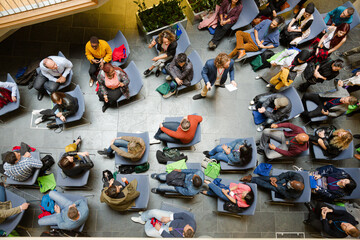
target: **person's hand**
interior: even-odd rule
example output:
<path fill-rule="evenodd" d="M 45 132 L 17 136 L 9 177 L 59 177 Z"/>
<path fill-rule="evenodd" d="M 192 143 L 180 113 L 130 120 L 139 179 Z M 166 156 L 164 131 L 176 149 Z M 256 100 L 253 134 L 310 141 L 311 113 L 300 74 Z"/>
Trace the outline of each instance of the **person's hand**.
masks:
<path fill-rule="evenodd" d="M 271 128 L 278 128 L 278 125 L 276 124 L 271 124 Z"/>
<path fill-rule="evenodd" d="M 271 65 L 272 67 L 276 67 L 278 65 L 274 62 L 272 62 Z"/>
<path fill-rule="evenodd" d="M 24 202 L 26 203 L 24 203 L 21 205 L 20 206 L 21 211 L 25 211 L 29 206 L 31 204 Z"/>
<path fill-rule="evenodd" d="M 183 85 L 183 81 L 181 79 L 177 78 L 175 78 L 176 83 L 180 86 Z"/>
<path fill-rule="evenodd" d="M 162 217 L 161 220 L 161 222 L 166 224 L 166 223 L 170 222 L 170 217 Z"/>
<path fill-rule="evenodd" d="M 56 82 L 60 83 L 64 83 L 66 80 L 66 78 L 62 76 L 60 76 L 57 80 Z"/>
<path fill-rule="evenodd" d="M 258 109 L 258 110 L 259 113 L 263 113 L 267 110 L 263 107 L 262 107 Z"/>
<path fill-rule="evenodd" d="M 225 152 L 226 151 L 228 147 L 226 146 L 228 145 L 224 144 L 223 143 L 222 148 Z"/>
<path fill-rule="evenodd" d="M 211 83 L 209 81 L 206 85 L 208 90 L 211 90 Z"/>
<path fill-rule="evenodd" d="M 159 128 L 162 128 L 163 126 L 162 122 L 161 124 L 160 122 Z"/>
<path fill-rule="evenodd" d="M 105 62 L 101 59 L 100 61 L 99 68 L 102 69 L 103 69 L 104 63 Z"/>
<path fill-rule="evenodd" d="M 328 110 L 326 111 L 325 112 L 323 108 L 321 111 L 322 114 L 327 116 L 328 114 L 329 116 L 329 111 Z"/>
<path fill-rule="evenodd" d="M 121 181 L 125 183 L 127 180 L 127 178 L 126 177 L 122 177 L 121 180 L 123 180 Z"/>
<path fill-rule="evenodd" d="M 61 112 L 58 112 L 55 116 L 59 118 L 63 115 L 62 114 Z"/>
<path fill-rule="evenodd" d="M 109 185 L 110 187 L 114 182 L 115 181 L 113 177 L 111 180 L 110 178 Z"/>
<path fill-rule="evenodd" d="M 62 115 L 61 114 L 60 119 L 63 123 L 64 122 L 66 121 L 66 118 Z"/>
<path fill-rule="evenodd" d="M 277 182 L 276 184 L 277 180 L 275 177 L 270 177 L 270 179 L 271 183 L 270 181 L 271 185 L 272 185 L 276 187 L 278 187 Z"/>
<path fill-rule="evenodd" d="M 258 47 L 260 48 L 264 48 L 264 46 L 261 41 L 259 45 L 258 43 Z"/>
<path fill-rule="evenodd" d="M 151 48 L 155 46 L 156 44 L 156 42 L 154 38 L 148 46 L 148 48 Z"/>
<path fill-rule="evenodd" d="M 274 9 L 272 13 L 273 17 L 276 17 L 277 15 L 276 11 Z"/>
<path fill-rule="evenodd" d="M 174 169 L 173 171 L 181 172 L 181 169 Z"/>
<path fill-rule="evenodd" d="M 125 84 L 121 82 L 119 82 L 119 86 L 121 87 L 125 86 Z"/>
<path fill-rule="evenodd" d="M 156 61 L 159 60 L 159 57 L 154 57 L 152 60 L 152 61 Z"/>
<path fill-rule="evenodd" d="M 108 102 L 108 96 L 106 95 L 104 95 L 104 100 L 107 104 Z"/>
<path fill-rule="evenodd" d="M 317 191 L 321 188 L 319 186 L 316 186 L 315 191 Z"/>
<path fill-rule="evenodd" d="M 339 80 L 337 84 L 338 84 L 339 87 L 343 87 L 344 83 L 342 80 Z"/>
<path fill-rule="evenodd" d="M 60 207 L 56 204 L 55 203 L 54 210 L 56 213 L 60 213 L 61 210 Z"/>
<path fill-rule="evenodd" d="M 223 192 L 221 193 L 228 194 L 229 190 L 227 189 L 222 189 L 221 191 Z"/>
<path fill-rule="evenodd" d="M 26 152 L 23 156 L 23 157 L 27 158 L 31 157 L 31 153 L 30 152 Z"/>
<path fill-rule="evenodd" d="M 269 147 L 271 150 L 275 150 L 276 148 L 277 147 L 273 144 L 269 143 Z"/>
<path fill-rule="evenodd" d="M 318 49 L 317 47 L 315 55 L 318 55 L 319 51 L 319 47 Z"/>
<path fill-rule="evenodd" d="M 237 87 L 237 83 L 233 80 L 232 82 L 231 80 L 231 84 L 235 87 Z"/>
<path fill-rule="evenodd" d="M 161 225 L 158 223 L 155 224 L 155 229 L 158 231 L 160 231 Z"/>
<path fill-rule="evenodd" d="M 359 76 L 360 75 L 360 71 L 359 70 L 356 74 L 356 76 Z"/>
<path fill-rule="evenodd" d="M 98 64 L 99 62 L 100 61 L 96 59 L 92 59 L 91 62 L 95 64 Z"/>
<path fill-rule="evenodd" d="M 16 102 L 17 100 L 18 99 L 14 96 L 11 97 L 11 98 L 13 102 Z"/>
<path fill-rule="evenodd" d="M 317 174 L 315 176 L 314 174 L 314 179 L 317 180 L 321 178 L 321 175 Z"/>

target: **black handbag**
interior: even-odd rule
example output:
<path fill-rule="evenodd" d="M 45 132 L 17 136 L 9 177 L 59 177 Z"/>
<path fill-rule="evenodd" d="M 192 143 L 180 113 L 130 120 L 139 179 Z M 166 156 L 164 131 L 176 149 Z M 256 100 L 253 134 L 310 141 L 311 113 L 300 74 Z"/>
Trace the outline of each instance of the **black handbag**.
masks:
<path fill-rule="evenodd" d="M 313 84 L 317 83 L 316 82 L 316 81 L 313 76 L 315 69 L 315 64 L 313 62 L 309 62 L 307 65 L 307 66 L 304 71 L 304 78 L 309 82 Z"/>
<path fill-rule="evenodd" d="M 41 161 L 43 164 L 42 168 L 40 170 L 40 174 L 42 174 L 46 172 L 44 171 L 50 170 L 50 169 L 55 162 L 53 157 L 51 155 L 47 155 L 41 159 Z"/>
<path fill-rule="evenodd" d="M 240 213 L 244 211 L 244 208 L 242 208 L 238 207 L 238 205 L 233 203 L 233 202 L 228 201 L 226 202 L 225 202 L 223 206 L 224 210 L 235 213 Z"/>

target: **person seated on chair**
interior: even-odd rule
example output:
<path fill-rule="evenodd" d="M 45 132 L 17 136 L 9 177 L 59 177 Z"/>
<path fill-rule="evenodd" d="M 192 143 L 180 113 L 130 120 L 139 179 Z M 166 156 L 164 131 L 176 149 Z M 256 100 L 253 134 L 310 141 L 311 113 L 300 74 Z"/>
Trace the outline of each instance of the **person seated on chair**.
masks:
<path fill-rule="evenodd" d="M 101 203 L 105 202 L 111 209 L 118 211 L 125 211 L 135 206 L 135 200 L 139 197 L 140 193 L 139 191 L 136 191 L 137 185 L 138 183 L 136 179 L 135 179 L 129 183 L 125 177 L 121 178 L 122 183 L 114 179 L 111 172 L 107 170 L 102 173 L 109 174 L 103 178 L 104 182 L 103 189 L 100 196 L 100 201 Z"/>
<path fill-rule="evenodd" d="M 145 70 L 143 74 L 145 75 L 145 77 L 149 76 L 153 73 L 152 69 L 156 68 L 155 76 L 158 77 L 166 64 L 172 61 L 176 53 L 177 43 L 176 39 L 176 35 L 169 30 L 163 30 L 158 36 L 157 38 L 153 39 L 151 43 L 148 46 L 148 48 L 152 48 L 152 47 L 156 46 L 156 49 L 160 52 L 158 56 L 152 59 L 153 63 L 151 67 Z"/>
<path fill-rule="evenodd" d="M 194 95 L 192 100 L 196 100 L 204 98 L 207 96 L 207 92 L 211 90 L 214 85 L 218 87 L 225 87 L 225 83 L 227 79 L 228 73 L 230 77 L 230 82 L 235 88 L 237 85 L 235 81 L 234 60 L 230 59 L 228 55 L 224 53 L 219 53 L 215 59 L 211 59 L 206 62 L 203 68 L 201 73 L 205 84 L 200 94 Z"/>
<path fill-rule="evenodd" d="M 195 135 L 198 125 L 204 119 L 200 116 L 196 115 L 188 115 L 183 118 L 180 123 L 178 122 L 165 122 L 161 123 L 157 132 L 154 137 L 155 139 L 166 142 L 175 143 L 181 143 L 186 144 L 190 143 L 193 139 Z"/>
<path fill-rule="evenodd" d="M 342 52 L 337 52 L 334 54 L 340 57 L 347 58 L 352 55 L 360 53 L 360 46 L 357 46 L 349 50 Z M 348 66 L 352 69 L 357 69 L 357 71 L 355 72 L 359 72 L 358 66 L 360 65 L 360 60 L 359 58 L 355 61 L 351 61 L 350 65 Z M 353 70 L 352 72 L 354 72 Z"/>
<path fill-rule="evenodd" d="M 102 108 L 102 112 L 106 112 L 107 108 L 115 104 L 119 98 L 123 95 L 128 99 L 130 98 L 129 91 L 129 85 L 130 81 L 126 72 L 119 67 L 114 67 L 109 63 L 105 63 L 103 67 L 99 72 L 97 79 L 99 84 L 99 88 L 97 93 L 100 101 L 105 102 Z"/>
<path fill-rule="evenodd" d="M 237 60 L 236 58 L 235 62 L 241 61 L 246 55 L 246 52 L 256 52 L 262 49 L 268 49 L 275 48 L 279 46 L 279 33 L 278 26 L 284 22 L 284 18 L 281 16 L 276 16 L 272 21 L 267 19 L 256 25 L 253 32 L 249 33 L 241 31 L 240 30 L 236 32 L 236 46 L 232 52 L 229 55 L 230 58 L 233 58 L 238 55 Z"/>
<path fill-rule="evenodd" d="M 210 188 L 201 192 L 202 194 L 219 198 L 226 202 L 231 202 L 235 204 L 240 208 L 244 209 L 250 207 L 254 200 L 254 194 L 252 190 L 249 185 L 242 183 L 230 183 L 229 185 L 225 185 L 221 183 L 222 179 L 220 178 L 215 178 L 212 183 L 208 180 L 204 180 L 204 183 Z"/>
<path fill-rule="evenodd" d="M 347 172 L 341 169 L 337 168 L 332 165 L 327 165 L 319 168 L 309 174 L 316 180 L 316 188 L 312 188 L 312 193 L 314 197 L 323 201 L 328 201 L 332 202 L 334 199 L 338 199 L 346 196 L 350 196 L 353 191 L 357 186 L 356 182 L 353 179 Z"/>
<path fill-rule="evenodd" d="M 218 13 L 218 17 L 217 26 L 214 33 L 213 37 L 208 44 L 209 48 L 213 51 L 218 45 L 225 35 L 237 21 L 241 12 L 243 7 L 242 5 L 242 1 L 240 0 L 222 0 L 221 5 Z"/>
<path fill-rule="evenodd" d="M 129 159 L 134 162 L 136 162 L 140 160 L 145 152 L 146 148 L 146 145 L 143 139 L 139 137 L 127 136 L 122 136 L 120 137 L 114 138 L 111 142 L 110 146 L 108 148 L 104 148 L 104 150 L 100 150 L 99 149 L 98 154 L 107 156 L 108 158 L 112 158 L 115 156 L 114 153 L 115 152 L 119 155 L 125 158 Z"/>
<path fill-rule="evenodd" d="M 353 75 L 351 77 L 344 80 L 340 80 L 338 81 L 338 85 L 343 87 L 344 88 L 350 93 L 357 91 L 360 89 L 360 69 L 353 71 Z"/>
<path fill-rule="evenodd" d="M 302 8 L 300 12 L 294 16 L 290 23 L 284 28 L 283 29 L 280 34 L 280 43 L 288 48 L 290 45 L 295 46 L 302 40 L 307 38 L 310 34 L 311 29 L 310 26 L 312 25 L 313 21 L 313 15 L 315 8 L 314 4 L 313 3 L 309 3 L 306 7 L 307 8 Z"/>
<path fill-rule="evenodd" d="M 314 46 L 313 50 L 311 54 L 312 56 L 307 60 L 309 61 L 313 61 L 314 63 L 318 63 L 326 60 L 331 54 L 332 53 L 338 49 L 346 42 L 348 33 L 349 33 L 350 29 L 350 25 L 346 23 L 342 23 L 341 25 L 337 26 L 338 27 L 332 26 L 328 27 L 328 32 L 321 37 L 322 38 L 317 37 L 313 42 L 313 46 Z"/>
<path fill-rule="evenodd" d="M 26 202 L 16 207 L 12 207 L 11 203 L 9 200 L 7 201 L 5 188 L 3 182 L 0 182 L 0 208 L 1 206 L 0 215 L 0 224 L 4 222 L 7 218 L 20 213 L 24 211 L 28 208 L 30 204 Z"/>
<path fill-rule="evenodd" d="M 353 15 L 355 11 L 355 9 L 351 7 L 348 8 L 343 6 L 340 6 L 327 13 L 326 17 L 325 17 L 324 21 L 326 25 L 337 26 L 338 26 L 343 23 L 351 24 L 353 20 Z"/>
<path fill-rule="evenodd" d="M 312 118 L 322 116 L 326 116 L 335 118 L 340 116 L 344 114 L 348 109 L 348 105 L 352 105 L 357 103 L 357 98 L 353 96 L 349 96 L 349 93 L 343 88 L 342 88 L 338 82 L 335 81 L 336 91 L 328 91 L 324 93 L 305 93 L 302 98 L 302 102 L 305 109 L 301 116 L 308 120 Z M 317 105 L 317 108 L 311 111 L 307 110 L 306 100 L 313 102 Z"/>
<path fill-rule="evenodd" d="M 12 102 L 16 102 L 17 100 L 17 92 L 18 88 L 16 83 L 10 82 L 0 82 L 0 109 L 6 105 Z M 11 88 L 11 91 L 10 91 L 6 88 Z"/>
<path fill-rule="evenodd" d="M 182 85 L 186 86 L 190 86 L 193 78 L 194 73 L 193 70 L 193 65 L 190 60 L 185 53 L 181 53 L 177 55 L 176 55 L 170 64 L 166 65 L 165 70 L 166 68 L 166 71 L 169 75 L 166 76 L 166 80 L 171 81 L 170 84 L 170 89 L 175 89 L 162 97 L 167 98 L 168 98 L 174 94 L 176 93 L 176 91 L 177 87 Z"/>
<path fill-rule="evenodd" d="M 316 131 L 314 136 L 310 135 L 310 141 L 314 144 L 320 146 L 325 156 L 327 156 L 331 158 L 333 158 L 337 157 L 340 153 L 348 148 L 353 139 L 352 133 L 347 130 L 341 129 L 337 129 L 333 126 L 328 126 L 330 127 L 322 127 L 316 130 Z"/>
<path fill-rule="evenodd" d="M 22 182 L 28 180 L 33 174 L 35 169 L 39 169 L 44 165 L 40 159 L 34 159 L 31 153 L 32 150 L 30 146 L 22 142 L 21 145 L 20 150 L 9 151 L 3 154 L 3 163 L 4 161 L 3 167 L 5 175 L 9 176 L 13 180 Z"/>
<path fill-rule="evenodd" d="M 284 95 L 279 93 L 273 94 L 264 93 L 266 94 L 261 94 L 255 97 L 250 103 L 251 105 L 247 108 L 252 111 L 257 111 L 265 116 L 265 120 L 262 125 L 257 128 L 257 131 L 261 132 L 265 128 L 269 127 L 272 123 L 281 121 L 289 117 L 291 112 L 292 106 L 291 101 Z"/>
<path fill-rule="evenodd" d="M 40 71 L 35 80 L 33 86 L 38 92 L 38 100 L 42 100 L 42 99 L 46 90 L 51 93 L 56 92 L 60 85 L 66 82 L 66 79 L 72 69 L 73 65 L 69 60 L 63 57 L 59 56 L 50 56 L 40 61 Z"/>
<path fill-rule="evenodd" d="M 38 224 L 41 226 L 45 226 L 49 225 L 52 226 L 56 226 L 63 230 L 73 230 L 78 228 L 85 223 L 88 217 L 89 213 L 89 209 L 87 203 L 85 199 L 80 199 L 75 201 L 75 202 L 69 199 L 62 194 L 56 191 L 50 191 L 49 195 L 51 199 L 55 201 L 54 209 L 55 213 L 49 216 L 45 216 L 38 220 Z"/>
<path fill-rule="evenodd" d="M 307 60 L 308 60 L 310 56 L 310 52 L 306 50 L 302 50 L 301 53 L 294 49 L 285 49 L 276 59 L 271 61 L 271 68 L 261 75 L 256 77 L 255 79 L 259 79 L 261 78 L 270 83 L 266 87 L 270 88 L 274 86 L 276 90 L 280 90 L 282 87 L 289 86 L 292 84 L 296 77 L 301 75 L 306 68 L 307 64 Z M 274 72 L 278 72 L 275 76 Z"/>
<path fill-rule="evenodd" d="M 221 144 L 216 146 L 215 148 L 210 151 L 205 151 L 203 152 L 206 157 L 212 159 L 214 159 L 225 162 L 232 165 L 243 166 L 247 165 L 252 159 L 252 145 L 248 144 L 247 140 L 241 139 L 237 139 L 233 141 L 232 142 L 221 145 Z"/>
<path fill-rule="evenodd" d="M 268 159 L 274 159 L 284 157 L 293 157 L 298 155 L 307 150 L 309 146 L 309 137 L 302 128 L 291 123 L 280 123 L 278 124 L 271 124 L 271 128 L 266 128 L 263 132 L 259 143 L 258 152 L 260 154 L 265 154 Z M 280 144 L 277 148 L 273 143 L 269 143 L 270 139 L 280 142 Z M 290 131 L 284 130 L 276 130 L 276 128 L 290 128 Z"/>
<path fill-rule="evenodd" d="M 335 60 L 327 59 L 326 61 L 321 62 L 321 63 L 316 65 L 315 66 L 313 62 L 308 63 L 307 66 L 304 71 L 304 77 L 306 81 L 306 82 L 301 84 L 297 89 L 302 92 L 306 91 L 310 85 L 314 85 L 318 83 L 322 83 L 327 80 L 327 81 L 331 80 L 335 78 L 339 75 L 339 71 L 344 67 L 344 61 L 340 59 Z"/>
<path fill-rule="evenodd" d="M 108 43 L 104 40 L 99 40 L 96 36 L 92 36 L 88 42 L 86 43 L 85 50 L 85 54 L 87 58 L 90 63 L 89 73 L 90 77 L 89 84 L 91 88 L 96 80 L 97 82 L 97 72 L 101 69 L 102 69 L 105 63 L 109 63 L 112 59 L 112 50 Z"/>
<path fill-rule="evenodd" d="M 196 224 L 195 220 L 192 216 L 185 212 L 181 212 L 175 213 L 163 210 L 157 209 L 154 209 L 143 212 L 139 212 L 140 216 L 138 217 L 131 217 L 131 221 L 145 225 L 145 232 L 148 237 L 154 237 L 161 238 L 159 237 L 168 238 L 193 238 L 195 234 L 196 228 Z"/>
<path fill-rule="evenodd" d="M 45 121 L 50 120 L 54 117 L 55 117 L 59 118 L 62 122 L 66 122 L 66 118 L 71 116 L 75 114 L 78 110 L 79 107 L 77 98 L 74 97 L 66 93 L 60 92 L 55 92 L 51 94 L 51 98 L 52 102 L 56 105 L 51 109 L 44 109 L 33 111 L 34 116 L 40 116 L 35 120 L 35 124 L 40 124 L 40 123 Z"/>
<path fill-rule="evenodd" d="M 204 174 L 201 170 L 193 169 L 176 169 L 169 173 L 163 173 L 157 174 L 155 173 L 151 174 L 151 178 L 156 179 L 162 183 L 156 188 L 152 188 L 150 192 L 157 193 L 179 193 L 185 196 L 193 196 L 199 193 L 201 187 L 204 180 Z"/>
<path fill-rule="evenodd" d="M 360 230 L 356 227 L 359 223 L 354 216 L 347 212 L 345 208 L 341 209 L 335 209 L 331 206 L 325 203 L 317 202 L 314 208 L 310 202 L 305 204 L 309 211 L 309 214 L 307 219 L 302 222 L 305 224 L 311 226 L 317 231 L 326 236 L 322 237 L 339 238 L 345 238 L 349 236 L 356 238 L 360 237 Z"/>
<path fill-rule="evenodd" d="M 92 168 L 93 168 L 94 164 L 91 160 L 88 152 L 78 152 L 79 150 L 79 146 L 81 141 L 81 137 L 79 136 L 76 141 L 74 139 L 74 143 L 71 144 L 65 147 L 65 152 L 58 163 L 58 165 L 62 170 L 66 176 L 71 177 L 76 177 L 81 175 Z M 80 157 L 78 156 L 82 156 L 82 158 Z"/>
<path fill-rule="evenodd" d="M 259 186 L 268 190 L 273 191 L 281 196 L 281 198 L 288 199 L 296 199 L 300 197 L 304 189 L 304 180 L 301 174 L 297 173 L 293 171 L 288 171 L 276 176 L 266 176 L 252 177 L 252 175 L 248 175 L 240 179 L 240 181 L 255 183 Z"/>

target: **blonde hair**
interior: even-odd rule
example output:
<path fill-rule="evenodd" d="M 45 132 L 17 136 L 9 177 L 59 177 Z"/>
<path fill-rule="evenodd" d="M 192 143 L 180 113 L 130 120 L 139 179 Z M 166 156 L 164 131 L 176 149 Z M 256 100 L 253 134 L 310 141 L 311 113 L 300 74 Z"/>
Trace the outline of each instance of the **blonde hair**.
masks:
<path fill-rule="evenodd" d="M 165 38 L 169 40 L 171 42 L 172 42 L 176 41 L 176 37 L 175 37 L 174 33 L 173 33 L 169 30 L 166 30 L 162 31 L 159 35 L 159 40 L 158 38 L 159 44 L 162 44 L 163 42 L 163 38 Z"/>
<path fill-rule="evenodd" d="M 227 62 L 231 60 L 229 56 L 225 53 L 220 53 L 215 59 L 214 63 L 217 69 L 218 68 L 224 67 L 224 66 Z"/>
<path fill-rule="evenodd" d="M 348 148 L 350 144 L 353 139 L 353 138 L 352 134 L 348 131 L 343 129 L 339 129 L 333 132 L 334 137 L 331 139 L 330 144 L 338 148 L 342 151 Z M 342 132 L 345 132 L 346 134 L 342 136 L 337 135 Z"/>

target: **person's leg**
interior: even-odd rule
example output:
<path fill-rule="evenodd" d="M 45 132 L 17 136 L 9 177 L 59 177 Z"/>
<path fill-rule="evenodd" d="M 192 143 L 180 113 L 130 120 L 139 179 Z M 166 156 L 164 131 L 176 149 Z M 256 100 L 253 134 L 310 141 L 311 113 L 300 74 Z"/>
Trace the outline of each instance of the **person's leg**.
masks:
<path fill-rule="evenodd" d="M 167 173 L 161 173 L 156 175 L 156 179 L 162 182 L 165 182 L 166 180 Z"/>
<path fill-rule="evenodd" d="M 212 193 L 210 193 L 210 195 L 208 190 L 208 195 L 213 196 L 211 195 L 213 192 L 216 196 L 225 201 L 229 201 L 229 199 L 223 194 L 222 189 L 213 183 L 211 183 L 207 186 L 209 186 L 209 191 L 210 189 Z"/>
<path fill-rule="evenodd" d="M 165 183 L 161 183 L 163 184 L 159 184 L 158 189 L 157 187 L 157 191 L 161 192 L 162 193 L 170 192 L 171 193 L 176 193 L 178 192 L 174 186 L 170 186 Z"/>
<path fill-rule="evenodd" d="M 157 218 L 155 219 L 161 220 L 162 217 L 170 217 L 172 213 L 172 212 L 162 210 L 158 209 L 154 209 L 146 211 L 141 214 L 141 219 L 146 222 L 152 219 L 153 218 Z"/>
<path fill-rule="evenodd" d="M 262 135 L 260 139 L 260 143 L 259 147 L 264 150 L 265 150 L 266 147 L 268 147 L 268 142 L 269 144 L 270 139 L 273 139 L 279 142 L 283 142 L 282 141 L 284 137 L 284 134 L 282 130 L 276 130 L 268 128 L 266 128 L 262 133 Z"/>
<path fill-rule="evenodd" d="M 151 221 L 146 221 L 145 226 L 144 225 L 145 232 L 148 237 L 159 238 L 161 238 L 161 236 L 158 230 L 156 230 L 154 226 L 151 223 Z"/>
<path fill-rule="evenodd" d="M 42 75 L 41 71 L 40 71 L 36 78 L 34 82 L 33 88 L 37 90 L 38 91 L 44 91 L 44 83 L 49 80 L 43 75 Z"/>
<path fill-rule="evenodd" d="M 0 186 L 0 202 L 5 202 L 6 200 L 6 195 L 5 188 L 2 186 Z"/>
<path fill-rule="evenodd" d="M 38 220 L 38 224 L 41 226 L 57 226 L 58 224 L 58 218 L 57 213 L 47 216 L 45 216 Z"/>
<path fill-rule="evenodd" d="M 319 116 L 323 116 L 322 111 L 323 107 L 322 109 L 323 102 L 318 94 L 310 93 L 305 93 L 303 96 L 302 101 L 304 106 L 306 106 L 306 101 L 308 100 L 314 102 L 317 106 L 317 108 L 311 111 L 308 110 L 303 112 L 302 115 L 308 118 L 318 117 Z"/>
<path fill-rule="evenodd" d="M 108 90 L 108 101 L 109 99 L 108 103 L 109 105 L 114 106 L 119 98 L 122 96 L 122 93 L 120 88 L 119 88 L 112 90 Z"/>
<path fill-rule="evenodd" d="M 175 143 L 181 143 L 181 141 L 166 134 L 167 133 L 160 132 L 159 134 L 154 136 L 155 139 L 166 142 Z"/>
<path fill-rule="evenodd" d="M 118 139 L 114 141 L 114 145 L 119 148 L 120 148 L 124 151 L 127 152 L 128 150 L 128 141 L 126 141 L 122 139 Z M 108 154 L 109 153 L 112 153 L 113 151 L 113 150 L 110 145 L 107 149 Z"/>
<path fill-rule="evenodd" d="M 360 46 L 353 48 L 348 51 L 344 52 L 343 54 L 344 56 L 348 56 L 352 55 L 356 53 L 360 53 Z"/>
<path fill-rule="evenodd" d="M 281 143 L 281 145 L 277 147 L 286 151 L 288 148 L 286 144 L 286 138 L 284 133 L 280 130 L 273 130 L 270 137 L 271 138 Z M 269 149 L 269 145 L 267 145 L 264 150 L 265 152 L 266 157 L 269 159 L 274 159 L 282 157 L 283 155 L 274 150 Z"/>
<path fill-rule="evenodd" d="M 72 201 L 67 198 L 62 194 L 56 191 L 50 191 L 49 195 L 51 199 L 55 201 L 58 206 L 62 209 L 67 207 L 73 204 L 73 201 Z"/>
<path fill-rule="evenodd" d="M 58 90 L 58 89 L 60 85 L 61 84 L 56 82 L 50 81 L 46 81 L 44 84 L 44 89 L 51 93 L 52 93 Z"/>
<path fill-rule="evenodd" d="M 163 122 L 163 127 L 164 127 L 170 130 L 175 131 L 177 130 L 180 125 L 180 122 Z"/>
<path fill-rule="evenodd" d="M 279 78 L 281 74 L 281 70 L 280 72 L 276 74 L 276 75 L 271 78 L 270 83 L 271 84 L 275 86 L 276 85 L 280 82 Z"/>
<path fill-rule="evenodd" d="M 201 96 L 204 97 L 208 96 L 207 95 L 208 89 L 206 85 L 207 84 L 205 84 L 201 92 Z"/>
<path fill-rule="evenodd" d="M 347 89 L 348 92 L 350 93 L 360 90 L 360 86 L 356 85 L 352 86 L 349 86 Z"/>
<path fill-rule="evenodd" d="M 220 161 L 224 161 L 224 162 L 228 163 L 229 160 L 226 154 L 222 152 L 218 152 L 218 153 L 211 157 L 212 158 Z"/>
<path fill-rule="evenodd" d="M 90 64 L 89 73 L 90 76 L 92 80 L 96 81 L 97 80 L 97 76 L 96 73 L 99 67 L 99 64 Z"/>
<path fill-rule="evenodd" d="M 244 43 L 244 48 L 245 52 L 255 52 L 259 50 L 259 49 L 253 40 L 252 41 L 251 34 L 249 33 L 245 33 L 243 34 L 243 38 L 245 45 Z"/>
<path fill-rule="evenodd" d="M 244 33 L 243 31 L 237 31 L 235 35 L 236 35 L 236 46 L 233 50 L 229 55 L 230 58 L 232 58 L 236 56 L 239 52 L 239 51 L 244 50 L 244 41 L 243 37 Z"/>
<path fill-rule="evenodd" d="M 267 118 L 263 124 L 262 124 L 265 128 L 269 128 L 270 127 L 273 122 L 274 124 L 274 120 L 270 118 Z"/>
<path fill-rule="evenodd" d="M 274 191 L 277 189 L 272 185 L 271 184 L 270 177 L 268 176 L 260 176 L 258 177 L 252 177 L 251 182 L 251 183 L 255 183 L 256 184 L 260 187 Z"/>
<path fill-rule="evenodd" d="M 219 152 L 222 152 L 223 151 L 222 146 L 223 145 L 217 145 L 217 146 L 210 151 L 209 150 L 209 155 L 212 156 L 213 156 Z"/>
<path fill-rule="evenodd" d="M 216 45 L 220 44 L 219 43 L 225 35 L 229 29 L 234 25 L 232 24 L 226 24 L 223 26 L 222 27 L 219 23 L 216 29 L 215 33 L 211 41 Z"/>

